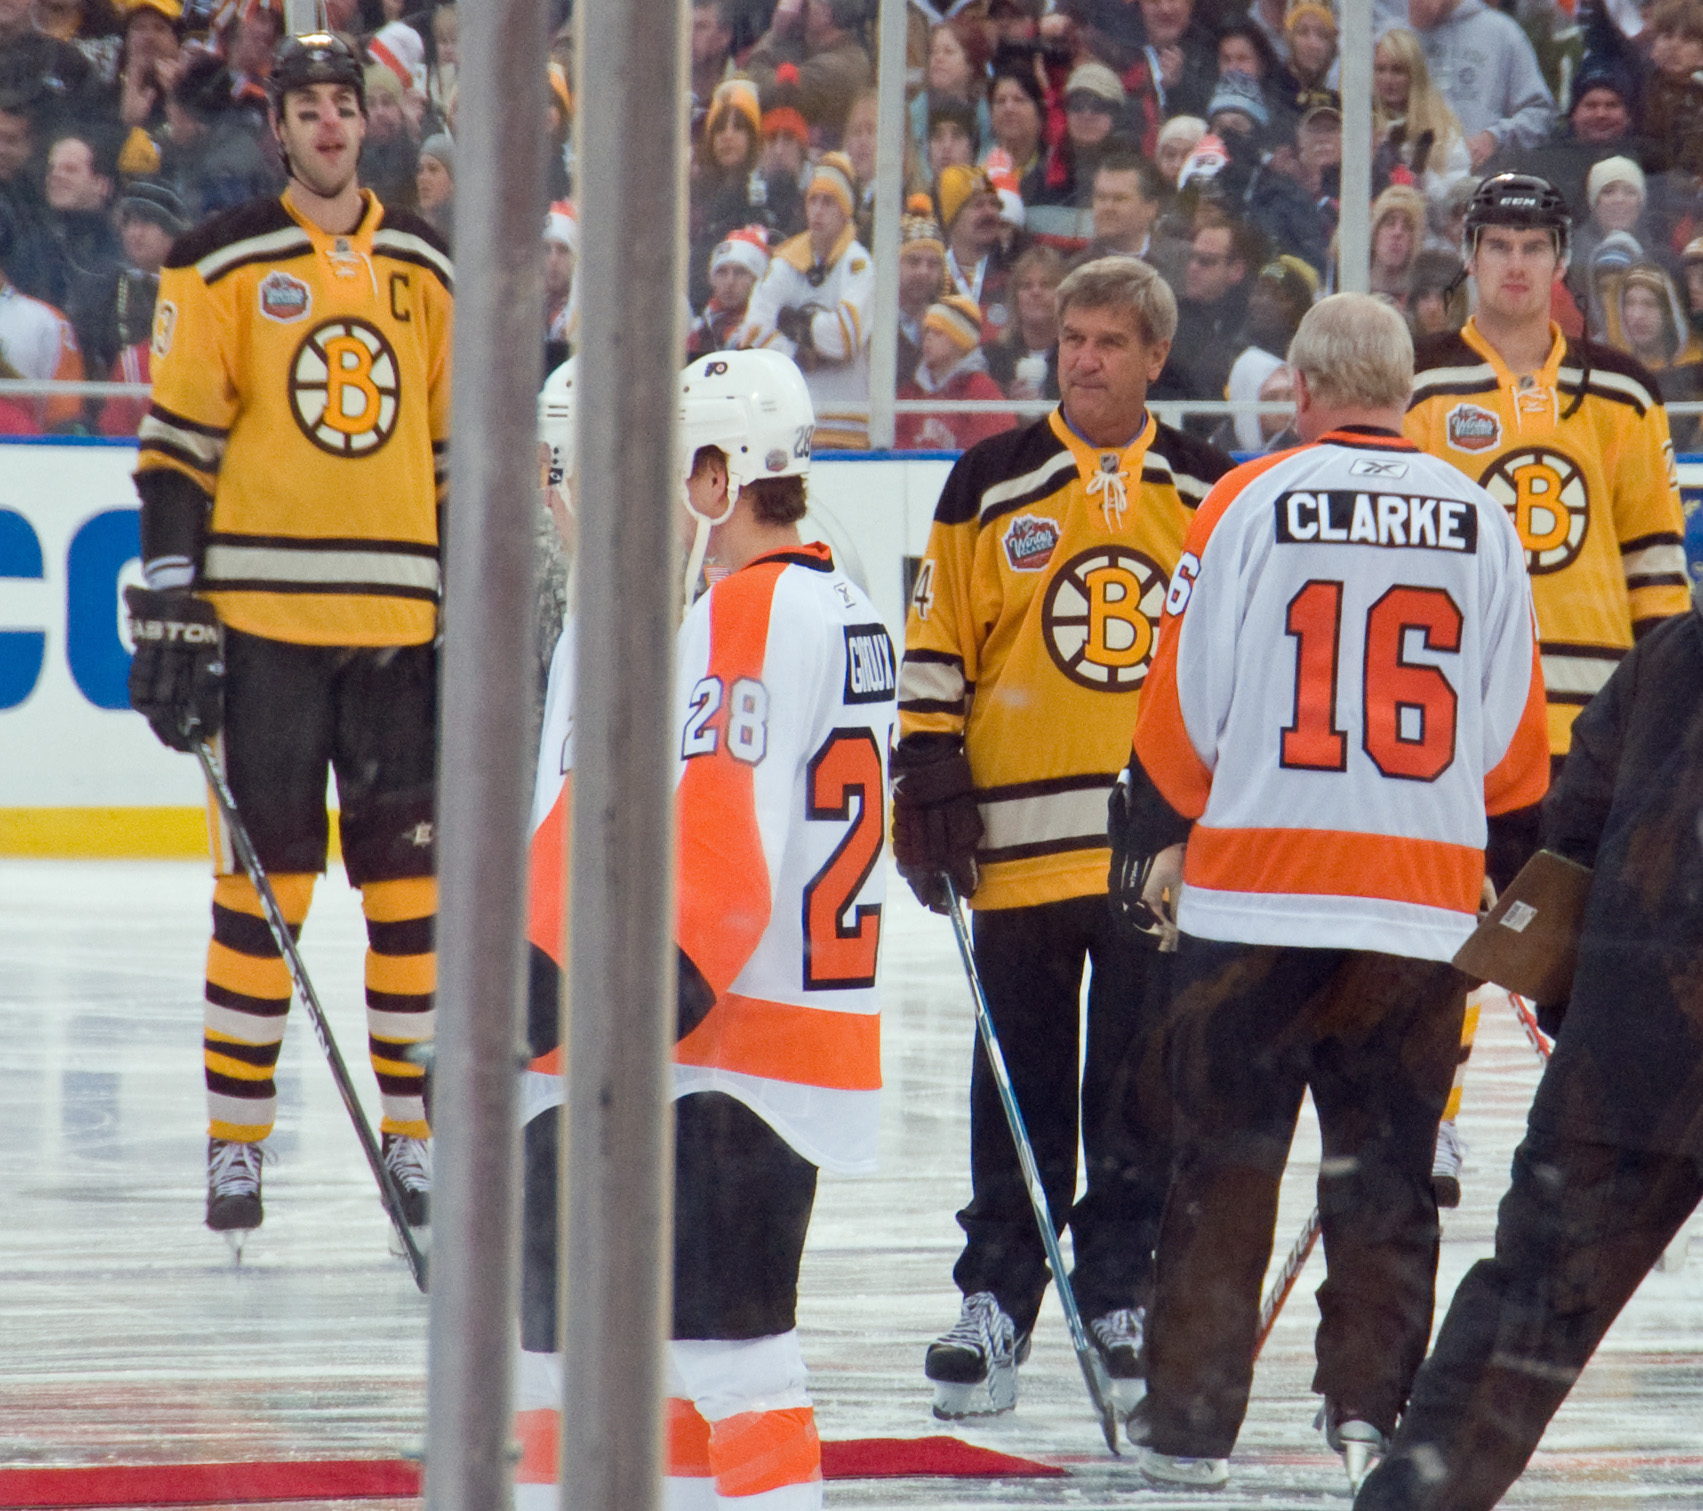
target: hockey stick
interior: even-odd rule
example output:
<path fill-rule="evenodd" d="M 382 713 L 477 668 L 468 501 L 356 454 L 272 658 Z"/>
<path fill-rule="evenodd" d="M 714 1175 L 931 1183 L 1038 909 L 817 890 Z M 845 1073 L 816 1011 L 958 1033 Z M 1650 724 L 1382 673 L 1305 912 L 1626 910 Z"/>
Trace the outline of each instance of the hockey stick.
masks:
<path fill-rule="evenodd" d="M 976 966 L 970 937 L 957 887 L 948 877 L 945 882 L 954 930 L 971 991 L 978 1030 L 1016 1148 L 1017 1155 L 1078 1362 L 1109 1450 L 1119 1456 L 1117 1442 L 1118 1422 L 1110 1379 L 1101 1355 L 1088 1336 L 1067 1275 L 1046 1196 L 1021 1112 L 1016 1100 Z"/>
<path fill-rule="evenodd" d="M 1543 1062 L 1547 1065 L 1551 1052 L 1551 1045 L 1543 1033 L 1532 1010 L 1523 997 L 1510 991 L 1508 997 L 1529 1041 Z"/>
<path fill-rule="evenodd" d="M 237 858 L 257 891 L 267 926 L 280 950 L 313 1029 L 377 1183 L 386 1212 L 402 1244 L 414 1281 L 423 1293 L 427 1288 L 426 1260 L 403 1214 L 402 1196 L 390 1171 L 385 1167 L 380 1146 L 361 1107 L 352 1082 L 291 931 L 237 809 L 233 795 L 208 741 L 198 740 L 194 748 L 230 836 Z"/>
<path fill-rule="evenodd" d="M 1321 1232 L 1320 1210 L 1314 1206 L 1261 1307 L 1253 1357 L 1257 1360 L 1272 1331 L 1278 1316 L 1304 1269 Z"/>

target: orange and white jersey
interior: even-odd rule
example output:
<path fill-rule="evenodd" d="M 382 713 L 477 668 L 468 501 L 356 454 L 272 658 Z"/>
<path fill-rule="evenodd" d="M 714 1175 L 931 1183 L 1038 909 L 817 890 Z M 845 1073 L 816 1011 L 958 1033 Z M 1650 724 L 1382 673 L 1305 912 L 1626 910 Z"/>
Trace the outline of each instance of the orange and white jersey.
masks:
<path fill-rule="evenodd" d="M 1221 479 L 1198 512 L 1172 583 L 1134 738 L 1135 755 L 1172 807 L 1194 821 L 1186 852 L 1179 927 L 1195 936 L 1260 944 L 1359 949 L 1447 961 L 1473 929 L 1482 886 L 1487 816 L 1535 804 L 1549 781 L 1545 704 L 1523 548 L 1507 512 L 1480 487 L 1391 433 L 1352 431 L 1242 466 Z"/>
<path fill-rule="evenodd" d="M 18 377 L 32 380 L 81 381 L 85 376 L 83 358 L 72 327 L 64 315 L 53 306 L 27 296 L 0 280 L 0 356 Z M 50 397 L 36 402 L 37 420 L 45 424 L 63 423 L 76 418 L 81 411 L 81 398 Z"/>
<path fill-rule="evenodd" d="M 675 1049 L 675 1095 L 718 1090 L 745 1102 L 810 1162 L 844 1174 L 875 1167 L 880 1056 L 876 969 L 885 887 L 883 866 L 885 764 L 895 712 L 897 669 L 892 643 L 871 601 L 835 565 L 827 547 L 815 543 L 767 555 L 720 580 L 693 606 L 680 631 L 676 691 L 679 738 L 677 941 L 715 991 L 715 1005 Z"/>

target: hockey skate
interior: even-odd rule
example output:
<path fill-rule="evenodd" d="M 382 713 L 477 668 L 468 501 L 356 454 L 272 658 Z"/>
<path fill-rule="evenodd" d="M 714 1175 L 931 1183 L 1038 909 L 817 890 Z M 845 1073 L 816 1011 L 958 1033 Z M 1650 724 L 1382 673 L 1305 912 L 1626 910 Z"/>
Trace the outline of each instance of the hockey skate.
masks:
<path fill-rule="evenodd" d="M 1330 1423 L 1330 1408 L 1328 1404 L 1320 1409 L 1314 1425 L 1324 1431 L 1328 1446 L 1342 1457 L 1352 1492 L 1357 1494 L 1362 1483 L 1375 1465 L 1388 1452 L 1388 1439 L 1383 1432 L 1364 1420 L 1346 1417 L 1334 1426 Z"/>
<path fill-rule="evenodd" d="M 955 1326 L 928 1348 L 924 1374 L 935 1383 L 934 1416 L 947 1420 L 1002 1413 L 1016 1406 L 1017 1369 L 1030 1355 L 1030 1334 L 1017 1335 L 1013 1319 L 1001 1309 L 993 1293 L 984 1291 L 965 1296 L 960 1317 Z"/>
<path fill-rule="evenodd" d="M 385 1167 L 394 1179 L 402 1198 L 403 1217 L 422 1243 L 429 1237 L 431 1174 L 431 1148 L 429 1140 L 387 1133 L 383 1135 L 382 1150 Z M 404 1251 L 399 1237 L 392 1227 L 389 1238 L 390 1253 L 400 1257 Z"/>
<path fill-rule="evenodd" d="M 235 1260 L 240 1263 L 244 1244 L 249 1234 L 261 1225 L 264 1215 L 261 1190 L 261 1170 L 264 1156 L 262 1144 L 210 1138 L 208 1146 L 208 1188 L 205 1224 L 209 1229 L 222 1234 L 231 1248 Z"/>
<path fill-rule="evenodd" d="M 1455 1121 L 1449 1120 L 1440 1123 L 1435 1149 L 1432 1177 L 1432 1184 L 1437 1206 L 1451 1209 L 1459 1206 L 1461 1198 L 1460 1174 L 1468 1146 L 1460 1136 Z"/>
<path fill-rule="evenodd" d="M 1139 1450 L 1138 1464 L 1143 1477 L 1151 1484 L 1159 1488 L 1216 1490 L 1224 1488 L 1228 1481 L 1228 1459 L 1220 1457 L 1196 1457 L 1164 1454 L 1146 1446 Z"/>
<path fill-rule="evenodd" d="M 1112 1384 L 1115 1408 L 1119 1418 L 1126 1421 L 1145 1395 L 1144 1307 L 1118 1309 L 1093 1319 L 1088 1324 L 1088 1332 L 1104 1362 Z"/>

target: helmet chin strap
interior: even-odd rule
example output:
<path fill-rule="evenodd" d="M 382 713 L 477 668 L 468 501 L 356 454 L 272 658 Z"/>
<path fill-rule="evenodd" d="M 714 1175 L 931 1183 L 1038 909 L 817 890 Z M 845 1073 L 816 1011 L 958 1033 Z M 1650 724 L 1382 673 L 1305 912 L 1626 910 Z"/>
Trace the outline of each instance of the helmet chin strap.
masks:
<path fill-rule="evenodd" d="M 694 600 L 696 587 L 705 562 L 709 540 L 712 529 L 727 522 L 733 513 L 740 490 L 738 485 L 730 477 L 726 506 L 719 515 L 712 517 L 701 512 L 692 504 L 689 487 L 683 486 L 683 497 L 686 509 L 695 519 L 694 539 L 688 556 L 683 583 L 683 614 L 689 611 Z"/>

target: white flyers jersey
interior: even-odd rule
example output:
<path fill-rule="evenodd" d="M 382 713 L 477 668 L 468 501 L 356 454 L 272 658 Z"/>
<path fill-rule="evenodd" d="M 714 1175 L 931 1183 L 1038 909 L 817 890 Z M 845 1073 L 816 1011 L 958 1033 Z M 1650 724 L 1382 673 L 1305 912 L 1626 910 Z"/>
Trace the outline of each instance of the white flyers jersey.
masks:
<path fill-rule="evenodd" d="M 718 1090 L 745 1102 L 810 1162 L 844 1174 L 875 1167 L 880 1057 L 876 969 L 884 899 L 885 769 L 896 705 L 896 663 L 890 638 L 869 598 L 838 570 L 827 547 L 813 543 L 767 555 L 720 580 L 694 605 L 680 631 L 676 694 L 679 737 L 677 941 L 716 993 L 710 1012 L 675 1048 L 675 1094 Z"/>
<path fill-rule="evenodd" d="M 1503 507 L 1456 470 L 1390 433 L 1353 430 L 1240 467 L 1220 480 L 1198 512 L 1174 577 L 1135 733 L 1135 755 L 1172 807 L 1195 822 L 1187 846 L 1178 925 L 1197 937 L 1252 943 L 1366 950 L 1448 961 L 1476 924 L 1488 815 L 1532 805 L 1547 789 L 1549 758 L 1530 589 L 1520 540 Z"/>

